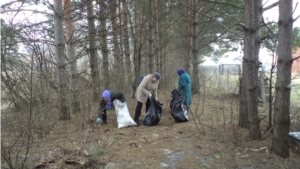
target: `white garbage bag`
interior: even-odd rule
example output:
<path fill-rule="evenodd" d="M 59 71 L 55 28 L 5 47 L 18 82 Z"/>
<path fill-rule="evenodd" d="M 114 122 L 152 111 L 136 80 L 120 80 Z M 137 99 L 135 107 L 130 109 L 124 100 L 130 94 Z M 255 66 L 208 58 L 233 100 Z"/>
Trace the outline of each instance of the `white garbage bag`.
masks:
<path fill-rule="evenodd" d="M 130 126 L 132 126 L 136 125 L 136 124 L 132 118 L 131 117 L 126 103 L 122 103 L 121 101 L 116 99 L 113 103 L 115 107 L 117 117 L 118 127 L 119 129 L 122 128 Z"/>

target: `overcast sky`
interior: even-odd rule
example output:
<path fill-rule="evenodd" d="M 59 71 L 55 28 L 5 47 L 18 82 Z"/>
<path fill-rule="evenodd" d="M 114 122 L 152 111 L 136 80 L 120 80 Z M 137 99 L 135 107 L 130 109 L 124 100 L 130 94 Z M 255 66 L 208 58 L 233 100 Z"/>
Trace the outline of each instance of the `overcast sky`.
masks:
<path fill-rule="evenodd" d="M 269 19 L 268 20 L 277 22 L 278 20 L 279 13 L 278 6 L 275 7 L 269 10 L 264 12 L 263 15 L 265 19 Z M 296 9 L 293 14 L 293 18 L 295 18 L 299 16 L 300 14 L 300 0 L 293 0 L 293 9 L 295 9 L 297 2 L 298 4 L 298 5 Z M 265 7 L 278 1 L 279 0 L 263 0 L 263 3 L 264 7 Z M 298 20 L 294 22 L 293 27 L 300 27 L 300 17 Z M 285 0 L 287 1 L 289 0 Z"/>
<path fill-rule="evenodd" d="M 32 12 L 20 12 L 18 18 L 15 18 L 15 22 L 17 22 L 25 19 L 24 18 L 24 17 L 29 19 L 30 21 L 35 22 L 36 22 L 43 17 L 39 14 L 32 14 Z M 266 11 L 265 11 L 263 15 L 265 19 L 269 21 L 273 21 L 277 22 L 278 20 L 278 15 L 279 11 L 278 10 L 278 6 Z M 297 9 L 294 11 L 293 18 L 295 18 L 300 15 L 300 0 L 293 0 L 293 4 L 294 10 L 297 2 L 298 4 Z M 44 10 L 42 5 L 33 5 L 29 6 L 25 4 L 24 6 L 27 6 L 26 9 L 31 9 L 35 10 L 44 11 L 47 9 L 45 7 Z M 265 7 L 278 1 L 279 0 L 263 0 L 263 3 L 264 7 Z M 294 23 L 294 27 L 300 27 L 300 19 L 299 19 L 295 22 Z M 16 0 L 1 0 L 1 5 Z M 7 14 L 3 15 L 1 12 L 1 19 L 3 16 L 6 20 L 8 16 Z"/>

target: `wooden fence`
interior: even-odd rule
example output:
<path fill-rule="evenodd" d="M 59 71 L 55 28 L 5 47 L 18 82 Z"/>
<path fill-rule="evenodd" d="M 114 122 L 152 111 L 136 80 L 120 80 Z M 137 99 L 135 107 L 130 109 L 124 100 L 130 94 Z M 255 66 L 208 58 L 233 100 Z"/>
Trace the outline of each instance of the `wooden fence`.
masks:
<path fill-rule="evenodd" d="M 199 68 L 203 79 L 204 77 L 206 82 L 211 84 L 216 85 L 220 88 L 224 89 L 227 92 L 232 93 L 239 94 L 240 86 L 240 80 L 242 76 L 241 71 L 242 73 L 242 65 L 238 64 L 221 64 L 223 65 L 215 66 L 202 66 L 202 64 Z M 259 96 L 259 101 L 266 105 L 268 100 L 269 94 L 269 85 L 268 80 L 264 77 L 264 73 L 260 71 L 258 75 L 258 83 L 257 81 Z"/>

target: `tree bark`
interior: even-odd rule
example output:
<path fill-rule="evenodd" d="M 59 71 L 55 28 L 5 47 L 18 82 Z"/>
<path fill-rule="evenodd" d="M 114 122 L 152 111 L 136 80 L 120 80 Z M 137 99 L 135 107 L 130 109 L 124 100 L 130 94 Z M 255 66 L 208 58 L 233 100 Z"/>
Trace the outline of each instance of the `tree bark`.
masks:
<path fill-rule="evenodd" d="M 149 70 L 152 74 L 154 71 L 154 61 L 153 56 L 154 58 L 153 51 L 153 0 L 149 0 L 149 7 L 150 9 L 149 22 L 148 26 L 149 25 L 148 29 L 149 33 L 148 42 L 148 62 Z"/>
<path fill-rule="evenodd" d="M 258 62 L 259 58 L 260 49 L 262 41 L 261 38 L 261 31 L 260 26 L 262 23 L 262 0 L 254 0 L 254 28 L 256 29 L 255 32 L 255 39 L 254 48 L 254 52 L 256 63 L 256 69 L 257 73 L 256 74 L 254 74 L 258 76 L 258 72 L 259 66 Z"/>
<path fill-rule="evenodd" d="M 133 79 L 132 76 L 131 62 L 130 55 L 129 36 L 128 29 L 128 18 L 127 20 L 128 15 L 126 3 L 126 0 L 122 0 L 123 21 L 124 38 L 124 47 L 125 51 L 126 71 L 129 78 L 127 79 L 129 80 Z"/>
<path fill-rule="evenodd" d="M 249 130 L 248 110 L 247 96 L 246 87 L 246 82 L 244 78 L 246 75 L 245 76 L 246 71 L 243 70 L 242 73 L 242 78 L 240 80 L 240 87 L 239 91 L 240 96 L 239 111 L 239 126 L 243 128 L 248 128 Z M 242 67 L 245 68 L 245 60 L 243 60 Z"/>
<path fill-rule="evenodd" d="M 289 140 L 290 114 L 290 97 L 291 87 L 289 86 L 291 82 L 291 77 L 292 55 L 292 32 L 293 26 L 292 7 L 293 1 L 279 0 L 279 17 L 278 26 L 279 30 L 278 35 L 278 57 L 277 64 L 278 62 L 277 71 L 277 75 L 275 89 L 275 100 L 274 123 L 272 143 L 272 149 L 274 153 L 284 158 L 289 157 L 289 148 L 288 144 Z"/>
<path fill-rule="evenodd" d="M 161 60 L 160 55 L 161 53 L 160 52 L 159 39 L 160 41 L 159 34 L 159 28 L 158 13 L 158 9 L 157 0 L 153 0 L 154 4 L 154 19 L 155 31 L 154 35 L 155 33 L 155 50 L 156 66 L 156 71 L 161 73 L 160 65 L 161 63 L 160 58 Z"/>
<path fill-rule="evenodd" d="M 261 44 L 262 43 L 261 36 L 261 31 L 260 27 L 262 23 L 262 0 L 254 0 L 254 20 L 255 38 L 254 46 L 255 64 L 255 78 L 257 83 L 256 84 L 257 88 L 256 92 L 257 97 L 257 101 L 258 103 L 259 89 L 258 83 L 259 79 L 258 76 L 259 72 L 258 72 L 260 65 L 259 60 L 259 56 Z M 265 95 L 265 92 L 261 92 L 264 93 Z M 261 99 L 265 99 L 265 96 L 264 98 Z"/>
<path fill-rule="evenodd" d="M 191 29 L 191 13 L 192 5 L 191 0 L 186 0 L 188 1 L 184 1 L 187 3 L 187 7 L 185 13 L 185 44 L 186 54 L 185 58 L 186 60 L 185 67 L 185 71 L 191 74 L 192 70 L 191 61 L 191 52 L 192 46 Z"/>
<path fill-rule="evenodd" d="M 122 75 L 120 76 L 127 76 L 126 73 L 127 73 L 125 67 L 126 69 L 125 61 L 126 63 L 125 56 L 124 41 L 124 37 L 123 33 L 124 29 L 123 22 L 123 13 L 122 8 L 121 1 L 119 0 L 118 9 L 116 4 L 116 11 L 118 11 L 116 15 L 119 21 L 119 23 L 117 29 L 119 39 L 118 42 L 120 56 L 121 66 L 120 64 Z M 122 86 L 123 88 L 123 84 L 126 84 L 126 81 L 129 79 L 127 78 L 125 79 L 124 80 Z"/>
<path fill-rule="evenodd" d="M 57 69 L 58 75 L 58 82 L 59 98 L 58 102 L 59 106 L 59 119 L 62 120 L 69 120 L 70 118 L 70 114 L 68 109 L 67 82 L 67 76 L 66 63 L 64 49 L 65 51 L 65 41 L 64 36 L 63 21 L 64 17 L 63 12 L 62 0 L 54 0 L 55 19 L 54 20 L 55 41 L 56 50 L 55 51 L 57 63 L 58 71 Z"/>
<path fill-rule="evenodd" d="M 89 48 L 90 60 L 91 76 L 92 80 L 92 84 L 91 84 L 93 92 L 92 97 L 94 102 L 100 101 L 99 100 L 99 94 L 100 78 L 100 74 L 98 64 L 98 58 L 96 40 L 96 33 L 95 24 L 94 20 L 95 20 L 93 8 L 93 0 L 88 0 L 86 1 L 87 9 L 88 24 L 89 40 Z"/>
<path fill-rule="evenodd" d="M 80 112 L 79 90 L 78 87 L 78 78 L 77 80 L 78 74 L 77 66 L 76 51 L 76 42 L 74 38 L 74 29 L 72 11 L 72 4 L 71 0 L 64 0 L 65 10 L 64 9 L 65 23 L 64 21 L 65 26 L 65 30 L 67 47 L 67 56 L 71 62 L 70 65 L 70 70 L 71 78 L 70 82 L 71 102 L 71 108 L 70 106 L 71 113 L 75 113 Z"/>
<path fill-rule="evenodd" d="M 112 35 L 114 47 L 113 53 L 114 57 L 114 64 L 116 75 L 115 73 L 116 84 L 116 88 L 117 88 L 122 91 L 122 86 L 121 81 L 123 74 L 123 61 L 121 56 L 120 51 L 118 40 L 118 27 L 116 13 L 116 7 L 117 9 L 116 1 L 109 1 L 110 5 L 110 11 L 112 27 L 112 31 L 113 31 Z"/>
<path fill-rule="evenodd" d="M 273 125 L 272 123 L 273 123 L 272 117 L 273 115 L 273 105 L 272 101 L 273 101 L 272 97 L 273 93 L 272 91 L 273 85 L 273 75 L 275 66 L 272 62 L 272 64 L 270 72 L 269 87 L 269 91 L 268 89 L 269 95 L 268 101 L 269 105 L 269 124 L 268 129 L 271 129 Z M 273 59 L 274 57 L 274 52 L 273 54 Z"/>
<path fill-rule="evenodd" d="M 192 89 L 193 93 L 200 93 L 200 86 L 199 71 L 198 66 L 200 62 L 198 55 L 198 49 L 199 51 L 198 42 L 198 15 L 197 0 L 192 0 L 192 5 L 193 9 L 192 14 L 193 19 L 192 22 L 192 50 L 193 64 L 193 68 Z"/>
<path fill-rule="evenodd" d="M 100 12 L 100 25 L 99 34 L 101 41 L 101 47 L 103 62 L 103 75 L 104 87 L 105 89 L 109 89 L 110 84 L 109 73 L 109 65 L 108 52 L 107 37 L 106 20 L 106 0 L 99 0 Z"/>
<path fill-rule="evenodd" d="M 143 63 L 142 60 L 148 59 L 147 56 L 143 56 L 143 50 L 146 43 L 144 42 L 146 41 L 144 37 L 145 37 L 142 33 L 144 32 L 144 28 L 143 26 L 145 25 L 144 20 L 146 19 L 143 19 L 142 13 L 139 9 L 139 7 L 137 3 L 137 1 L 133 1 L 134 11 L 134 27 L 131 19 L 131 30 L 133 35 L 134 43 L 133 41 L 134 47 L 134 54 L 133 58 L 134 68 L 135 77 L 142 75 L 146 73 L 148 74 L 148 70 L 147 72 L 148 67 L 146 67 L 147 65 L 142 66 Z"/>
<path fill-rule="evenodd" d="M 140 52 L 142 48 L 143 44 L 144 43 L 138 43 L 138 38 L 139 26 L 139 20 L 138 15 L 139 17 L 139 12 L 137 6 L 137 2 L 135 1 L 133 1 L 134 11 L 134 28 L 132 23 L 131 25 L 133 38 L 134 50 L 134 54 L 133 58 L 134 68 L 135 77 L 137 77 L 141 75 L 141 71 L 140 67 L 141 63 L 141 57 Z M 139 44 L 141 45 L 138 45 Z"/>
<path fill-rule="evenodd" d="M 166 47 L 166 43 L 163 41 L 165 36 L 162 34 L 168 34 L 168 31 L 161 33 L 166 29 L 167 25 L 167 17 L 162 19 L 161 18 L 159 22 L 158 19 L 158 15 L 157 15 L 158 33 L 159 39 L 156 41 L 158 41 L 159 49 L 159 55 L 160 59 L 159 60 L 159 72 L 162 76 L 161 80 L 160 81 L 160 87 L 164 87 L 164 86 L 166 79 L 165 64 L 166 56 L 165 51 Z M 167 13 L 168 11 L 168 9 L 156 9 L 159 11 L 163 11 L 159 13 Z M 165 4 L 163 5 L 167 5 L 169 3 L 165 2 L 164 2 Z M 159 6 L 161 5 L 156 5 Z"/>
<path fill-rule="evenodd" d="M 254 8 L 256 1 L 250 0 L 246 0 L 245 3 L 245 28 L 246 26 L 245 33 L 245 40 L 244 46 L 245 44 L 244 58 L 245 66 L 242 71 L 245 71 L 245 76 L 243 77 L 246 83 L 247 107 L 248 112 L 249 128 L 249 136 L 255 139 L 261 138 L 259 122 L 258 118 L 257 99 L 258 94 L 257 89 L 257 77 L 256 73 L 257 73 L 256 67 L 257 63 L 257 59 L 255 53 L 255 24 L 255 17 Z"/>

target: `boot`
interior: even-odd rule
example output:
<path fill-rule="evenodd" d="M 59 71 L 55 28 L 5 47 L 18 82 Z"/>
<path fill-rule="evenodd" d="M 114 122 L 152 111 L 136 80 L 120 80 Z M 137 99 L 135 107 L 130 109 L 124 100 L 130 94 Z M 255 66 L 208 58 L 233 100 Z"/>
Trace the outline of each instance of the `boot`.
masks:
<path fill-rule="evenodd" d="M 102 114 L 101 116 L 102 122 L 103 124 L 107 124 L 106 119 L 107 118 L 106 114 Z"/>
<path fill-rule="evenodd" d="M 140 120 L 135 120 L 133 121 L 137 124 L 134 126 L 139 127 L 140 126 L 139 121 Z"/>

